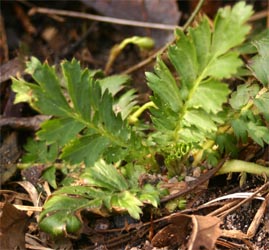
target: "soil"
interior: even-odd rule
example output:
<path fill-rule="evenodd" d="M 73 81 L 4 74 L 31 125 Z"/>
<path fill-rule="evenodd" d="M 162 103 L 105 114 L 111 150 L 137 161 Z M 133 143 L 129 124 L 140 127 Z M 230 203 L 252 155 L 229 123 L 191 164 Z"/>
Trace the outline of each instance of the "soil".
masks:
<path fill-rule="evenodd" d="M 42 166 L 37 166 L 29 171 L 20 172 L 15 166 L 23 153 L 23 147 L 28 137 L 32 137 L 45 117 L 39 116 L 26 104 L 13 104 L 14 94 L 11 90 L 11 76 L 24 75 L 25 61 L 31 56 L 35 56 L 42 61 L 46 60 L 51 64 L 57 65 L 61 60 L 77 58 L 83 66 L 93 69 L 105 69 L 111 48 L 115 45 L 131 35 L 142 34 L 134 27 L 127 29 L 114 24 L 76 18 L 71 18 L 54 15 L 37 13 L 29 16 L 28 12 L 34 7 L 40 7 L 91 13 L 96 14 L 103 12 L 87 1 L 15 1 L 3 0 L 1 6 L 1 30 L 0 51 L 1 73 L 1 150 L 1 208 L 9 214 L 2 219 L 0 229 L 3 237 L 0 241 L 1 249 L 7 249 L 12 246 L 17 249 L 81 249 L 86 250 L 117 249 L 134 250 L 143 249 L 147 250 L 156 249 L 185 249 L 192 234 L 194 226 L 186 227 L 185 233 L 186 237 L 182 240 L 174 237 L 173 226 L 170 215 L 208 215 L 216 213 L 221 219 L 221 228 L 229 233 L 221 235 L 213 249 L 246 249 L 265 250 L 269 249 L 269 213 L 268 182 L 265 177 L 248 175 L 242 177 L 238 174 L 211 177 L 182 196 L 186 201 L 185 209 L 177 210 L 172 213 L 167 210 L 164 202 L 157 210 L 146 206 L 141 221 L 136 221 L 126 215 L 120 216 L 116 214 L 108 218 L 99 217 L 95 215 L 84 213 L 83 218 L 85 225 L 81 234 L 76 238 L 68 237 L 60 239 L 54 239 L 39 230 L 36 219 L 37 211 L 20 212 L 11 207 L 3 207 L 6 202 L 15 205 L 32 205 L 31 200 L 28 195 L 30 190 L 22 180 L 29 180 L 37 189 L 41 188 L 46 190 L 45 183 L 40 178 L 42 171 Z M 107 74 L 123 73 L 130 71 L 133 87 L 138 90 L 138 100 L 140 104 L 145 103 L 149 98 L 150 92 L 146 84 L 144 72 L 153 70 L 154 60 L 146 65 L 135 70 L 131 70 L 133 66 L 150 57 L 168 41 L 172 39 L 171 32 L 162 33 L 154 50 L 141 52 L 134 44 L 127 46 L 108 70 Z M 240 158 L 247 161 L 262 162 L 268 166 L 269 158 L 269 151 L 268 144 L 262 148 L 250 141 L 240 152 Z M 198 1 L 171 1 L 178 6 L 178 12 L 171 11 L 171 22 L 176 21 L 175 25 L 183 25 L 191 14 Z M 259 194 L 266 198 L 265 202 L 252 198 L 238 206 L 242 199 L 225 199 L 205 206 L 206 202 L 230 194 L 257 191 L 263 187 Z M 213 17 L 219 7 L 225 5 L 225 1 L 207 1 L 207 5 L 203 10 L 209 17 Z M 267 1 L 247 1 L 254 5 L 256 13 L 261 12 L 267 7 Z M 257 19 L 253 25 L 258 28 L 265 26 L 264 19 Z M 185 180 L 180 185 L 180 190 L 186 189 L 193 184 Z M 158 178 L 168 178 L 153 175 L 146 177 L 146 181 Z M 196 178 L 195 169 L 190 169 L 189 178 Z M 130 10 L 123 6 L 118 6 L 123 13 Z M 218 211 L 217 209 L 226 206 L 226 211 Z M 165 234 L 156 234 L 165 229 Z M 203 178 L 203 172 L 197 178 Z M 4 118 L 9 118 L 4 125 Z M 157 242 L 164 245 L 157 247 Z M 140 5 L 142 1 L 134 1 Z M 116 7 L 110 6 L 111 11 Z M 237 1 L 228 1 L 232 4 Z"/>

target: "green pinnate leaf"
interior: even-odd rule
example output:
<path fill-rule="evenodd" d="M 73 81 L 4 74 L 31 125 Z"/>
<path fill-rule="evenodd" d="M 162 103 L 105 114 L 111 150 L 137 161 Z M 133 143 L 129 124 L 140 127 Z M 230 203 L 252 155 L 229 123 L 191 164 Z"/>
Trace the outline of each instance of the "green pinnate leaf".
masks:
<path fill-rule="evenodd" d="M 39 220 L 39 225 L 42 230 L 51 234 L 55 236 L 65 235 L 70 234 L 77 233 L 82 226 L 82 222 L 78 215 L 79 211 L 85 208 L 89 209 L 94 211 L 96 208 L 100 208 L 102 205 L 102 201 L 99 199 L 90 200 L 85 198 L 77 197 L 71 197 L 64 195 L 52 195 L 44 205 L 44 210 L 41 212 Z"/>
<path fill-rule="evenodd" d="M 90 88 L 94 81 L 92 77 L 90 77 L 90 72 L 86 70 L 81 70 L 79 62 L 74 59 L 71 62 L 65 61 L 61 64 L 62 70 L 65 80 L 67 84 L 68 93 L 70 97 L 77 114 L 81 116 L 84 120 L 90 120 L 91 114 L 91 110 L 90 101 L 91 97 L 90 92 Z"/>
<path fill-rule="evenodd" d="M 87 166 L 92 166 L 101 156 L 103 152 L 109 144 L 109 140 L 106 138 L 97 134 L 92 134 L 94 135 L 86 135 L 79 138 L 75 139 L 64 147 L 63 152 L 61 155 L 61 158 L 73 164 L 81 163 L 83 160 Z"/>
<path fill-rule="evenodd" d="M 253 70 L 254 74 L 257 78 L 263 85 L 268 87 L 269 85 L 269 75 L 268 71 L 269 65 L 269 33 L 268 35 L 260 40 L 253 42 L 254 46 L 256 47 L 258 51 L 258 55 L 253 59 L 250 65 L 251 69 Z"/>
<path fill-rule="evenodd" d="M 55 68 L 50 67 L 47 63 L 41 64 L 37 59 L 32 57 L 31 60 L 27 64 L 27 72 L 32 75 L 34 79 L 38 84 L 37 88 L 33 88 L 34 93 L 37 97 L 36 105 L 40 109 L 42 113 L 46 114 L 59 115 L 65 115 L 69 112 L 72 112 L 61 90 L 60 81 L 56 73 Z"/>
<path fill-rule="evenodd" d="M 250 30 L 250 26 L 244 24 L 253 13 L 252 7 L 244 2 L 240 2 L 235 4 L 233 8 L 228 6 L 224 8 L 219 10 L 215 18 L 214 23 L 214 32 L 212 36 L 212 45 L 211 52 L 214 57 L 217 57 L 225 53 L 230 49 L 240 44 L 244 41 L 246 36 Z"/>
<path fill-rule="evenodd" d="M 111 206 L 116 210 L 120 210 L 124 209 L 127 210 L 130 215 L 131 216 L 136 219 L 139 219 L 142 212 L 141 208 L 140 208 L 143 204 L 137 197 L 128 191 L 124 191 L 111 197 Z"/>
<path fill-rule="evenodd" d="M 167 67 L 160 59 L 157 59 L 157 63 L 155 67 L 155 74 L 147 72 L 146 75 L 148 82 L 148 84 L 152 90 L 156 93 L 156 95 L 160 96 L 163 101 L 168 105 L 169 105 L 170 109 L 176 112 L 180 111 L 181 103 L 181 96 L 176 82 L 175 79 L 168 68 Z"/>
<path fill-rule="evenodd" d="M 107 159 L 114 160 L 111 156 L 108 149 L 115 148 L 119 148 L 125 151 L 132 150 L 132 146 L 139 143 L 139 139 L 133 140 L 134 135 L 127 123 L 127 116 L 131 111 L 135 104 L 134 95 L 134 91 L 130 91 L 126 98 L 120 99 L 112 97 L 125 87 L 123 86 L 129 78 L 125 76 L 120 76 L 98 79 L 98 72 L 85 69 L 81 69 L 79 62 L 74 59 L 70 62 L 64 60 L 61 64 L 60 72 L 56 73 L 55 67 L 50 67 L 47 63 L 41 64 L 36 58 L 32 58 L 28 65 L 27 72 L 30 73 L 36 82 L 36 84 L 31 84 L 24 82 L 26 88 L 20 88 L 14 79 L 14 88 L 19 94 L 21 100 L 29 101 L 36 109 L 45 114 L 53 116 L 51 120 L 42 124 L 41 129 L 38 134 L 40 140 L 46 141 L 46 144 L 57 144 L 62 153 L 61 158 L 68 161 L 72 164 L 79 163 L 84 161 L 87 166 L 92 165 L 102 156 Z M 117 154 L 123 156 L 128 155 L 128 151 L 124 154 Z M 117 105 L 121 110 L 116 110 Z M 111 79 L 111 85 L 108 84 Z"/>
<path fill-rule="evenodd" d="M 201 107 L 204 110 L 209 113 L 213 113 L 216 114 L 220 111 L 222 110 L 222 106 L 223 104 L 227 99 L 227 97 L 230 91 L 227 84 L 218 81 L 213 79 L 211 79 L 201 83 L 198 87 L 196 92 L 193 94 L 192 98 L 188 103 L 190 107 L 199 108 Z"/>
<path fill-rule="evenodd" d="M 25 151 L 26 149 L 26 153 L 22 158 L 22 162 L 27 163 L 34 163 L 32 162 L 41 163 L 51 163 L 55 161 L 57 159 L 58 155 L 58 145 L 54 143 L 54 144 L 49 145 L 44 141 L 38 141 L 31 139 L 30 139 L 24 147 Z"/>
<path fill-rule="evenodd" d="M 63 117 L 65 118 L 58 118 L 46 121 L 42 123 L 41 128 L 41 129 L 37 134 L 41 140 L 46 140 L 48 144 L 49 143 L 57 142 L 59 146 L 63 146 L 76 136 L 85 126 L 85 125 L 76 120 L 73 119 L 68 117 Z"/>
<path fill-rule="evenodd" d="M 217 131 L 217 127 L 225 122 L 223 118 L 223 104 L 227 102 L 227 98 L 230 92 L 227 84 L 223 83 L 222 79 L 230 77 L 237 72 L 238 68 L 243 65 L 238 52 L 232 49 L 241 43 L 245 38 L 250 29 L 245 23 L 252 13 L 252 8 L 241 2 L 236 4 L 233 8 L 228 7 L 221 9 L 215 19 L 213 30 L 211 30 L 207 19 L 203 18 L 200 24 L 194 28 L 189 29 L 186 35 L 181 29 L 176 31 L 177 38 L 176 43 L 168 48 L 168 57 L 178 75 L 178 83 L 168 67 L 159 59 L 155 68 L 155 72 L 147 74 L 148 85 L 153 91 L 153 96 L 151 99 L 155 104 L 157 108 L 151 108 L 152 121 L 157 131 L 155 136 L 152 137 L 160 147 L 162 152 L 168 146 L 177 147 L 177 144 L 184 142 L 196 144 L 201 144 L 209 138 L 212 138 Z M 158 137 L 166 138 L 163 140 L 159 139 Z M 171 96 L 173 90 L 174 95 Z"/>
<path fill-rule="evenodd" d="M 96 162 L 94 166 L 85 171 L 85 173 L 81 175 L 81 177 L 86 184 L 101 188 L 104 188 L 113 191 L 120 191 L 128 189 L 128 184 L 125 179 L 117 170 L 113 165 L 105 163 L 103 160 Z"/>
<path fill-rule="evenodd" d="M 212 59 L 205 71 L 205 75 L 206 75 L 219 79 L 232 77 L 231 76 L 236 73 L 238 68 L 243 65 L 242 61 L 239 58 L 239 53 L 233 51 L 228 53 L 227 53 L 216 58 Z"/>
<path fill-rule="evenodd" d="M 209 23 L 206 19 L 203 19 L 199 25 L 195 28 L 191 28 L 189 32 L 190 32 L 191 37 L 196 48 L 196 54 L 198 65 L 198 73 L 202 72 L 208 63 L 210 57 L 211 41 L 211 32 L 210 28 Z"/>
<path fill-rule="evenodd" d="M 257 124 L 253 122 L 249 122 L 247 125 L 247 130 L 249 134 L 250 137 L 257 143 L 262 147 L 264 146 L 264 142 L 268 144 L 269 142 L 269 128 L 259 124 Z"/>
<path fill-rule="evenodd" d="M 229 102 L 233 109 L 238 110 L 239 110 L 245 105 L 249 102 L 249 100 L 255 97 L 259 91 L 259 86 L 256 84 L 251 84 L 253 85 L 247 84 L 242 84 L 244 85 L 240 85 L 237 87 L 237 91 L 233 92 L 229 101 Z"/>
<path fill-rule="evenodd" d="M 254 105 L 258 108 L 259 112 L 261 112 L 264 116 L 267 121 L 269 121 L 269 92 L 266 92 L 254 99 Z"/>

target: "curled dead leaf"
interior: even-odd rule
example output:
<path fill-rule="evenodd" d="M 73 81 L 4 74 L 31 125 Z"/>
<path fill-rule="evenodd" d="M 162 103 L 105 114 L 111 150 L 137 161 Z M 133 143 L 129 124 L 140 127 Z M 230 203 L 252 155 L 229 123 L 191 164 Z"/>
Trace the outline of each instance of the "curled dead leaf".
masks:
<path fill-rule="evenodd" d="M 173 214 L 169 220 L 170 224 L 161 230 L 153 237 L 152 241 L 152 245 L 156 247 L 163 247 L 167 246 L 172 247 L 185 245 L 188 250 L 194 250 L 205 249 L 209 250 L 213 249 L 218 238 L 221 234 L 221 230 L 220 227 L 221 221 L 219 218 L 212 216 L 185 215 L 183 214 Z M 186 243 L 186 241 L 189 235 L 189 239 Z"/>
<path fill-rule="evenodd" d="M 13 205 L 9 203 L 5 203 L 3 207 L 0 219 L 0 235 L 1 249 L 18 249 L 22 250 L 26 249 L 25 246 L 25 234 L 26 226 L 28 222 L 28 217 L 25 212 L 23 212 L 14 207 Z"/>

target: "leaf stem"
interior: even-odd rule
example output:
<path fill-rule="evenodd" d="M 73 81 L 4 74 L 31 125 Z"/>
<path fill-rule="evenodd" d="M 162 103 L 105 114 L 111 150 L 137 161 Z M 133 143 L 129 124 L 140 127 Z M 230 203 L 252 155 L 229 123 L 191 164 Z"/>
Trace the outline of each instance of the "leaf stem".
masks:
<path fill-rule="evenodd" d="M 129 116 L 128 120 L 129 124 L 133 124 L 137 122 L 138 120 L 138 118 L 145 110 L 151 108 L 149 107 L 153 107 L 157 108 L 155 104 L 153 104 L 155 103 L 151 101 L 149 102 L 148 102 L 143 105 L 136 110 L 133 114 Z"/>
<path fill-rule="evenodd" d="M 268 178 L 269 176 L 269 167 L 266 167 L 255 163 L 243 161 L 241 160 L 230 160 L 224 163 L 224 164 L 218 172 L 217 174 L 219 175 L 228 173 L 233 172 L 245 172 L 251 174 L 261 175 L 265 174 Z"/>
<path fill-rule="evenodd" d="M 207 69 L 205 66 L 205 68 L 198 77 L 195 81 L 192 88 L 190 90 L 187 98 L 183 106 L 183 108 L 181 112 L 180 113 L 178 121 L 179 121 L 174 131 L 174 134 L 175 142 L 177 142 L 179 138 L 179 131 L 180 131 L 182 127 L 181 124 L 184 117 L 187 111 L 188 107 L 188 102 L 191 100 L 194 93 L 203 79 Z M 207 64 L 209 65 L 211 62 L 211 61 Z"/>

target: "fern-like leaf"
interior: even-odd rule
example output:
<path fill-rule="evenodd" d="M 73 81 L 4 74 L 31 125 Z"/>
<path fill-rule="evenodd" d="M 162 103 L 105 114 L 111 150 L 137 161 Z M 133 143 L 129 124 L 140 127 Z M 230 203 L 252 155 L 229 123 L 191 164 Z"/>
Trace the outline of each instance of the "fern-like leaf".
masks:
<path fill-rule="evenodd" d="M 55 67 L 50 67 L 47 63 L 41 64 L 36 58 L 32 58 L 27 67 L 27 72 L 30 73 L 37 84 L 33 84 L 24 82 L 25 88 L 20 88 L 18 80 L 14 79 L 13 84 L 13 89 L 18 92 L 19 100 L 23 100 L 28 101 L 41 113 L 53 116 L 53 118 L 45 122 L 41 125 L 41 130 L 37 133 L 39 140 L 46 141 L 47 146 L 55 144 L 61 148 L 61 158 L 68 161 L 72 164 L 78 163 L 84 161 L 87 166 L 92 165 L 102 156 L 115 161 L 117 157 L 111 157 L 110 148 L 115 156 L 119 155 L 123 159 L 128 153 L 134 143 L 139 144 L 139 139 L 133 140 L 134 134 L 125 119 L 131 111 L 135 104 L 134 96 L 134 91 L 130 90 L 127 94 L 127 98 L 114 99 L 112 95 L 116 95 L 123 87 L 123 85 L 129 78 L 125 76 L 117 76 L 99 79 L 94 76 L 98 73 L 86 69 L 82 70 L 78 61 L 72 60 L 71 62 L 65 61 L 61 64 L 61 71 L 62 77 L 57 73 Z M 116 105 L 121 109 L 116 112 L 115 109 Z"/>

